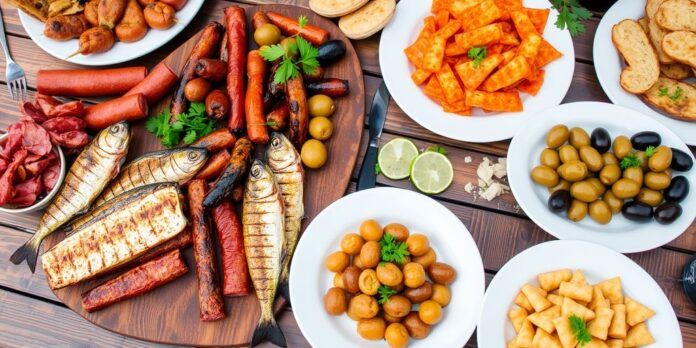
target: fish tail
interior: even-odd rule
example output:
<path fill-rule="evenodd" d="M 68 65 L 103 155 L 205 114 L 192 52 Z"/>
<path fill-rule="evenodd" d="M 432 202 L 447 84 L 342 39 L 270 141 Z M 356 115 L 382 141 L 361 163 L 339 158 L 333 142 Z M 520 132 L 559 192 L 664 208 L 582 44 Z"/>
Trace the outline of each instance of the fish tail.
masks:
<path fill-rule="evenodd" d="M 287 347 L 286 340 L 283 333 L 273 317 L 266 319 L 262 316 L 260 321 L 253 334 L 252 342 L 251 343 L 251 347 L 257 346 L 262 342 L 266 340 L 278 346 L 283 347 Z"/>
<path fill-rule="evenodd" d="M 289 265 L 286 265 L 286 266 L 283 270 L 280 276 L 280 279 L 278 284 L 278 288 L 277 295 L 282 297 L 286 299 L 289 304 L 290 302 L 289 277 Z"/>
<path fill-rule="evenodd" d="M 38 234 L 36 234 L 31 238 L 23 245 L 19 248 L 11 255 L 10 260 L 13 264 L 17 265 L 26 260 L 29 267 L 32 273 L 36 272 L 35 271 L 39 250 L 40 245 L 42 240 L 41 238 L 37 238 Z"/>

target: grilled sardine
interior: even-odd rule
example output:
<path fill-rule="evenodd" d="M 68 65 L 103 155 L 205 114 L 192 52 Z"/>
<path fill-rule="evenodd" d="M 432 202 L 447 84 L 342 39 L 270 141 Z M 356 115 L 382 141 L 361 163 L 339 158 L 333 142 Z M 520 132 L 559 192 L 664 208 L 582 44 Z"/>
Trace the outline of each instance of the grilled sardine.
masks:
<path fill-rule="evenodd" d="M 282 195 L 285 209 L 285 251 L 282 262 L 282 268 L 278 288 L 279 294 L 289 301 L 289 272 L 291 260 L 298 240 L 301 228 L 301 221 L 304 215 L 303 194 L 303 181 L 304 173 L 300 156 L 290 141 L 281 133 L 272 133 L 269 147 L 266 152 L 267 162 L 274 175 Z"/>
<path fill-rule="evenodd" d="M 245 190 L 243 206 L 244 245 L 250 274 L 261 309 L 261 316 L 254 332 L 251 345 L 254 346 L 267 339 L 279 346 L 286 346 L 284 336 L 276 322 L 273 313 L 273 305 L 280 275 L 282 254 L 285 246 L 284 221 L 284 205 L 280 190 L 270 169 L 261 160 L 255 160 L 251 167 Z"/>
<path fill-rule="evenodd" d="M 16 265 L 26 259 L 31 271 L 34 272 L 39 249 L 42 240 L 78 214 L 84 213 L 101 193 L 111 179 L 115 177 L 124 161 L 127 154 L 131 138 L 130 126 L 125 122 L 121 122 L 104 129 L 86 146 L 76 159 L 66 176 L 57 194 L 48 207 L 41 218 L 36 232 L 30 240 L 21 247 L 11 256 L 11 261 Z"/>
<path fill-rule="evenodd" d="M 207 150 L 189 147 L 185 147 L 148 153 L 137 158 L 124 167 L 119 175 L 103 192 L 99 198 L 95 201 L 94 205 L 99 206 L 122 193 L 137 187 L 155 183 L 172 182 L 183 184 L 192 178 L 203 166 L 208 158 Z"/>
<path fill-rule="evenodd" d="M 136 258 L 156 246 L 172 238 L 182 231 L 188 223 L 183 211 L 183 197 L 176 182 L 150 185 L 122 200 L 107 213 L 96 214 L 95 218 L 84 224 L 71 235 L 50 249 L 42 255 L 42 265 L 47 276 L 50 287 L 56 289 L 71 285 L 102 274 Z"/>

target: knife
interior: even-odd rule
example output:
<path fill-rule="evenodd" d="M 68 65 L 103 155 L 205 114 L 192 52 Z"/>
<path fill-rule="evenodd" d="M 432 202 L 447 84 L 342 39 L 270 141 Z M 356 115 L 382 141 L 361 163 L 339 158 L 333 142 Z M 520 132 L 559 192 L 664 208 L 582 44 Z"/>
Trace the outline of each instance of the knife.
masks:
<path fill-rule="evenodd" d="M 379 145 L 379 140 L 384 127 L 390 96 L 390 95 L 383 80 L 374 97 L 369 115 L 369 144 L 363 161 L 358 180 L 357 189 L 358 191 L 375 187 L 376 183 L 376 168 Z"/>

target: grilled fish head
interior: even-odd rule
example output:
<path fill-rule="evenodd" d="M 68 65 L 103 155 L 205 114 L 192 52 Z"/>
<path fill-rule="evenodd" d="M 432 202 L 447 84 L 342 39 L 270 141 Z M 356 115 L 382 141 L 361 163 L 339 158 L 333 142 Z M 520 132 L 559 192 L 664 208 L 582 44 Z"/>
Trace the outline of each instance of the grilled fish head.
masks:
<path fill-rule="evenodd" d="M 189 174 L 193 176 L 201 169 L 208 159 L 208 151 L 204 148 L 199 148 L 187 147 L 185 148 L 176 149 L 172 156 L 174 164 L 184 173 Z"/>
<path fill-rule="evenodd" d="M 131 138 L 131 128 L 127 122 L 119 122 L 108 127 L 100 132 L 95 140 L 95 144 L 100 148 L 106 152 L 113 155 L 121 154 L 127 151 Z"/>
<path fill-rule="evenodd" d="M 284 134 L 277 132 L 272 133 L 270 141 L 266 151 L 266 158 L 270 167 L 273 171 L 277 171 L 300 164 L 300 156 L 294 146 Z"/>
<path fill-rule="evenodd" d="M 261 160 L 257 159 L 251 165 L 246 186 L 245 195 L 245 199 L 258 200 L 277 194 L 278 190 L 274 175 L 269 167 Z"/>

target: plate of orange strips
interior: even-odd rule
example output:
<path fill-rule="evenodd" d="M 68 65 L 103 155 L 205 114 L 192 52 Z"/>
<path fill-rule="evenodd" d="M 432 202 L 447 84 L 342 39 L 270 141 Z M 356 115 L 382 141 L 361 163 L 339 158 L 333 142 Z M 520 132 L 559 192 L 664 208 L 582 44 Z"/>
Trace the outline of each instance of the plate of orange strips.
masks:
<path fill-rule="evenodd" d="M 603 246 L 582 241 L 562 240 L 543 243 L 530 248 L 518 254 L 504 265 L 492 280 L 485 294 L 477 329 L 477 340 L 480 347 L 506 347 L 511 348 L 534 347 L 573 348 L 660 347 L 679 348 L 683 346 L 679 323 L 671 304 L 657 282 L 642 268 L 628 257 Z"/>
<path fill-rule="evenodd" d="M 553 26 L 558 14 L 547 0 L 402 0 L 397 6 L 395 17 L 382 33 L 379 52 L 381 70 L 387 86 L 397 104 L 416 122 L 435 133 L 458 140 L 474 142 L 490 142 L 511 138 L 520 126 L 531 119 L 534 113 L 560 104 L 570 85 L 574 70 L 574 50 L 570 34 Z"/>

